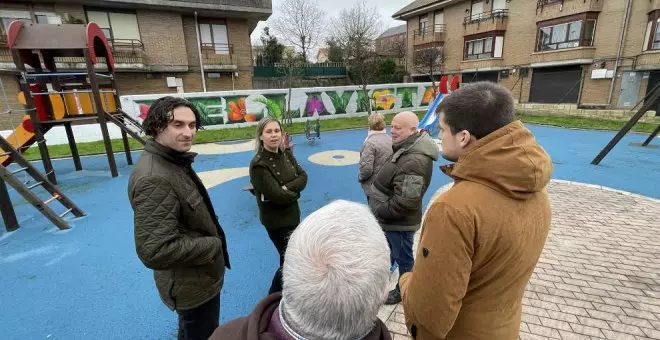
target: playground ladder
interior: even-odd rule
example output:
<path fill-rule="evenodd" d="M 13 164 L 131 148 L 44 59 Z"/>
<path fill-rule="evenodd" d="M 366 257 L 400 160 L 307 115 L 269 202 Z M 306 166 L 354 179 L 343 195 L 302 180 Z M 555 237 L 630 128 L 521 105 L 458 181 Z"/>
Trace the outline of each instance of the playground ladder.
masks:
<path fill-rule="evenodd" d="M 105 112 L 106 116 L 109 120 L 115 124 L 122 130 L 137 140 L 142 144 L 145 144 L 143 137 L 139 134 L 144 132 L 144 131 L 140 123 L 128 114 L 123 111 L 119 109 L 116 113 L 112 114 L 112 113 Z M 132 129 L 128 127 L 131 126 L 136 130 L 140 132 L 138 134 Z"/>
<path fill-rule="evenodd" d="M 86 214 L 72 202 L 62 191 L 31 165 L 7 140 L 0 136 L 0 155 L 9 155 L 19 167 L 16 171 L 10 171 L 7 167 L 0 165 L 0 179 L 12 186 L 15 190 L 60 229 L 69 229 L 70 225 L 63 217 L 72 212 L 75 217 L 80 217 Z M 40 186 L 53 196 L 45 201 L 43 201 L 31 190 Z M 25 172 L 31 176 L 36 182 L 32 185 L 28 186 L 16 177 L 17 173 Z M 55 200 L 59 201 L 67 210 L 60 214 L 58 214 L 48 205 Z M 11 203 L 9 203 L 9 209 L 11 209 Z"/>

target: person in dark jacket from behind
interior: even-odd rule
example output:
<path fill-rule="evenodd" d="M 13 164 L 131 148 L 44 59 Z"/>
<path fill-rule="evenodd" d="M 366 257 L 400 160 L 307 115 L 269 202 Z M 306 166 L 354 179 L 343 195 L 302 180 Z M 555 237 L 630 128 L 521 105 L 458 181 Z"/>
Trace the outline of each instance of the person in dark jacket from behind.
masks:
<path fill-rule="evenodd" d="M 251 162 L 249 169 L 250 179 L 258 205 L 260 221 L 266 229 L 271 240 L 278 251 L 280 265 L 273 278 L 269 294 L 282 290 L 282 267 L 288 238 L 300 222 L 300 211 L 298 200 L 307 183 L 307 174 L 295 159 L 291 150 L 283 147 L 283 140 L 280 122 L 270 117 L 265 117 L 258 123 L 255 141 L 256 153 Z"/>
<path fill-rule="evenodd" d="M 369 199 L 369 206 L 385 232 L 391 249 L 392 261 L 398 264 L 400 275 L 411 271 L 414 264 L 413 249 L 414 234 L 420 227 L 422 216 L 422 200 L 431 180 L 433 168 L 433 162 L 439 159 L 439 149 L 435 143 L 428 134 L 421 134 L 416 130 L 419 123 L 418 117 L 412 112 L 407 111 L 396 114 L 391 125 L 391 133 L 393 145 L 393 154 L 377 175 L 372 185 L 371 195 Z M 386 304 L 395 304 L 401 302 L 400 288 L 398 284 L 396 288 L 390 292 Z"/>
<path fill-rule="evenodd" d="M 128 196 L 134 212 L 134 232 L 137 255 L 144 265 L 154 271 L 154 277 L 161 299 L 169 308 L 177 311 L 179 318 L 178 339 L 207 339 L 219 324 L 220 304 L 220 292 L 224 281 L 225 267 L 230 268 L 225 235 L 216 216 L 209 196 L 203 184 L 191 166 L 196 154 L 189 151 L 196 133 L 200 126 L 200 115 L 194 106 L 184 99 L 171 97 L 164 97 L 157 100 L 150 108 L 143 125 L 147 134 L 153 138 L 146 142 L 145 148 L 130 177 L 128 187 Z"/>
<path fill-rule="evenodd" d="M 341 200 L 332 202 L 308 216 L 292 234 L 286 252 L 286 261 L 283 268 L 284 283 L 283 292 L 273 294 L 260 301 L 249 316 L 234 320 L 216 329 L 210 340 L 247 340 L 340 339 L 391 340 L 390 333 L 377 315 L 388 293 L 390 260 L 388 247 L 384 234 L 374 217 L 365 205 Z"/>

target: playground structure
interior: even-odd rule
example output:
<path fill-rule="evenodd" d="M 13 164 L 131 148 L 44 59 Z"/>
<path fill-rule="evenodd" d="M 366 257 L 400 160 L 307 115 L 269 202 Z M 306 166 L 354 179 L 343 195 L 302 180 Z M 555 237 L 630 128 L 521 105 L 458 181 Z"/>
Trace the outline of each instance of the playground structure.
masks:
<path fill-rule="evenodd" d="M 655 107 L 656 111 L 660 109 L 660 84 L 657 84 L 647 95 L 634 106 L 630 111 L 634 111 L 637 106 L 642 105 L 639 109 L 612 139 L 590 163 L 594 165 L 598 165 L 616 145 L 648 111 Z M 644 147 L 648 146 L 651 142 L 660 132 L 660 123 L 651 134 L 640 146 Z"/>
<path fill-rule="evenodd" d="M 317 118 L 314 126 L 313 128 L 311 123 L 309 119 L 305 121 L 305 136 L 306 140 L 312 144 L 313 144 L 317 141 L 316 140 L 321 138 L 320 135 L 321 135 L 320 130 L 321 127 L 319 118 Z"/>
<path fill-rule="evenodd" d="M 424 116 L 420 122 L 418 128 L 429 134 L 435 139 L 438 135 L 439 131 L 438 120 L 438 116 L 435 112 L 440 102 L 448 95 L 459 88 L 460 84 L 460 80 L 458 76 L 454 75 L 451 80 L 451 82 L 447 76 L 442 76 L 439 82 L 437 91 L 432 103 L 429 106 Z"/>
<path fill-rule="evenodd" d="M 16 230 L 18 225 L 5 182 L 62 229 L 69 228 L 69 224 L 62 218 L 70 212 L 79 217 L 85 214 L 56 187 L 57 180 L 44 136 L 53 126 L 64 125 L 76 171 L 83 170 L 73 132 L 72 125 L 99 124 L 112 177 L 118 177 L 118 172 L 108 130 L 108 120 L 121 128 L 123 144 L 128 164 L 133 164 L 128 135 L 143 143 L 143 132 L 139 123 L 121 110 L 115 78 L 114 59 L 108 42 L 101 28 L 95 23 L 80 25 L 25 24 L 21 21 L 14 21 L 7 27 L 8 43 L 17 71 L 1 69 L 1 73 L 15 75 L 21 90 L 17 98 L 25 109 L 11 109 L 5 113 L 26 112 L 21 122 L 7 138 L 0 137 L 0 199 L 3 203 L 0 208 L 7 230 Z M 46 174 L 41 175 L 21 154 L 36 142 Z M 56 65 L 56 58 L 84 59 L 85 71 L 59 71 Z M 57 200 L 68 209 L 63 214 L 56 214 L 47 204 Z M 31 190 L 41 186 L 52 195 L 44 202 Z M 16 176 L 22 172 L 29 174 L 36 183 L 29 186 Z M 20 168 L 10 171 L 9 166 L 14 161 Z"/>

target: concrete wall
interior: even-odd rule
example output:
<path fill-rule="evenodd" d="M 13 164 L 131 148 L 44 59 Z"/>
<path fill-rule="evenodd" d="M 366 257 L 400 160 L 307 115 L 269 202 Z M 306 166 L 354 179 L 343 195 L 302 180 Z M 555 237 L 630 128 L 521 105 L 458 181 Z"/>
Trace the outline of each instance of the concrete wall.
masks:
<path fill-rule="evenodd" d="M 203 125 L 212 126 L 256 122 L 267 114 L 281 119 L 286 109 L 289 97 L 287 89 L 270 89 L 264 90 L 224 91 L 201 93 L 188 93 L 181 95 L 196 105 L 202 114 Z M 291 98 L 291 109 L 294 118 L 303 118 L 317 116 L 337 116 L 345 114 L 358 114 L 366 112 L 363 99 L 365 95 L 358 86 L 343 86 L 341 87 L 317 87 L 292 89 Z M 430 83 L 410 83 L 406 84 L 394 84 L 372 85 L 368 86 L 366 96 L 376 101 L 376 109 L 385 112 L 422 109 L 428 106 L 432 100 Z M 166 94 L 162 93 L 153 95 L 121 96 L 121 105 L 124 110 L 139 120 L 144 118 L 149 107 L 155 100 Z"/>

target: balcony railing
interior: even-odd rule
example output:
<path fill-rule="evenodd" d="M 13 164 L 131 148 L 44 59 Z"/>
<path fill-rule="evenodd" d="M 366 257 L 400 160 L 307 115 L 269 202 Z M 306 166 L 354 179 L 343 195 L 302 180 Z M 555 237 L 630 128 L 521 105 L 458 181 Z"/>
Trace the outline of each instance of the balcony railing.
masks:
<path fill-rule="evenodd" d="M 464 18 L 464 25 L 474 23 L 478 23 L 490 20 L 494 22 L 499 19 L 500 20 L 509 16 L 509 9 L 495 9 L 497 10 L 490 11 L 469 15 Z"/>
<path fill-rule="evenodd" d="M 235 65 L 233 59 L 233 45 L 224 43 L 202 43 L 201 46 L 202 59 L 205 66 L 231 66 Z"/>
<path fill-rule="evenodd" d="M 123 64 L 145 64 L 145 51 L 144 44 L 140 40 L 132 39 L 114 39 L 108 41 L 112 49 L 114 58 L 116 63 Z"/>
<path fill-rule="evenodd" d="M 446 25 L 442 24 L 434 24 L 436 25 L 429 26 L 419 29 L 413 31 L 413 40 L 415 44 L 421 44 L 435 42 L 443 42 L 446 30 Z"/>
<path fill-rule="evenodd" d="M 131 39 L 116 39 L 107 41 L 112 49 L 114 59 L 116 64 L 145 64 L 145 52 L 143 43 L 139 40 Z M 0 35 L 0 62 L 13 63 L 12 55 L 7 43 L 7 37 L 4 35 Z M 81 57 L 55 57 L 56 63 L 79 64 L 84 66 L 85 60 Z"/>
<path fill-rule="evenodd" d="M 446 30 L 446 25 L 442 24 L 436 24 L 431 26 L 427 26 L 421 29 L 414 30 L 413 34 L 415 38 L 416 37 L 423 38 L 426 36 L 431 35 L 438 33 L 444 33 Z"/>

